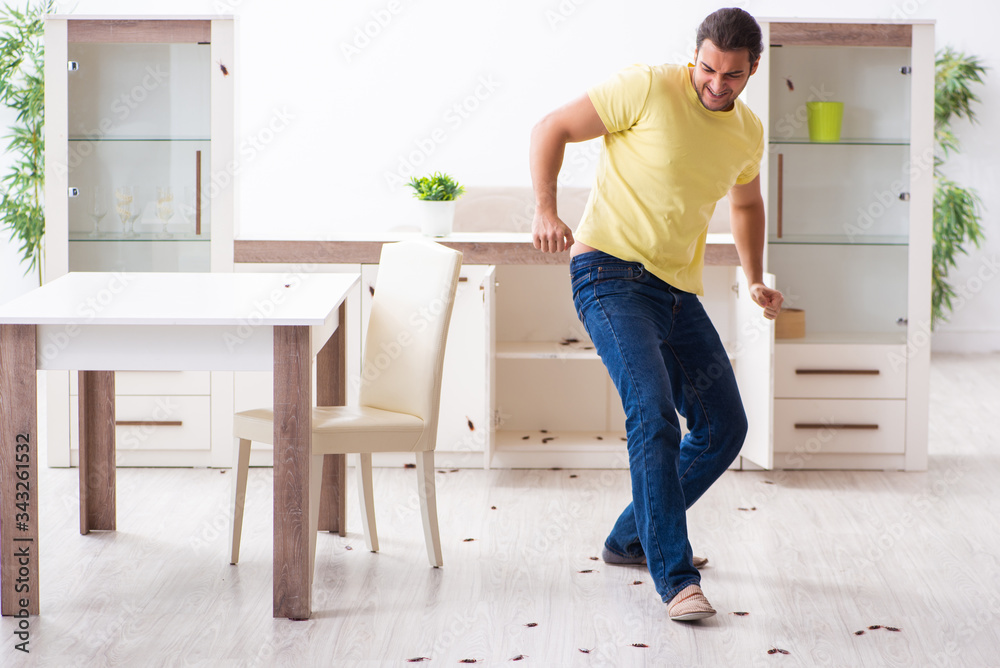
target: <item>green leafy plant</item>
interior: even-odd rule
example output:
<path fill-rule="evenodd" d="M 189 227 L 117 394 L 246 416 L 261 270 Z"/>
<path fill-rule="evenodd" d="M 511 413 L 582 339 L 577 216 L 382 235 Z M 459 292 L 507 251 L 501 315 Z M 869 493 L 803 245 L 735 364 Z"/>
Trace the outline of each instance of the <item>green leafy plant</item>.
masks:
<path fill-rule="evenodd" d="M 464 186 L 459 185 L 453 178 L 446 174 L 439 172 L 435 172 L 429 176 L 418 178 L 413 176 L 407 185 L 415 189 L 414 197 L 424 201 L 451 201 L 456 199 L 464 193 Z"/>
<path fill-rule="evenodd" d="M 53 11 L 54 0 L 48 0 L 32 7 L 30 3 L 21 11 L 8 5 L 0 11 L 0 26 L 4 27 L 0 39 L 0 102 L 16 112 L 16 120 L 9 130 L 7 152 L 14 157 L 14 163 L 9 172 L 0 179 L 1 200 L 0 211 L 4 226 L 11 228 L 11 239 L 19 238 L 22 257 L 29 266 L 25 273 L 37 269 L 40 284 L 42 280 L 42 256 L 45 221 L 43 204 L 44 182 L 44 51 L 43 36 L 45 15 Z"/>
<path fill-rule="evenodd" d="M 976 83 L 982 83 L 986 69 L 978 58 L 953 50 L 949 47 L 938 52 L 936 58 L 935 89 L 935 141 L 938 149 L 934 163 L 935 183 L 933 222 L 934 243 L 932 269 L 932 324 L 945 321 L 952 310 L 952 301 L 957 292 L 947 280 L 949 271 L 956 267 L 959 254 L 968 254 L 964 246 L 969 241 L 978 248 L 984 236 L 981 220 L 981 200 L 974 190 L 963 187 L 945 176 L 941 169 L 945 159 L 959 148 L 957 139 L 951 129 L 951 123 L 954 118 L 965 118 L 974 123 L 976 119 L 972 104 L 980 102 L 970 87 Z"/>

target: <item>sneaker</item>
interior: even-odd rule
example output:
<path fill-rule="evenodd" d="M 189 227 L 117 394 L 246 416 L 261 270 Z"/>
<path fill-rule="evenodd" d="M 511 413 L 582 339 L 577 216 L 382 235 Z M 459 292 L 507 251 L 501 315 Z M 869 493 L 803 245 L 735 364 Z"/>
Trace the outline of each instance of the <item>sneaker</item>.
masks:
<path fill-rule="evenodd" d="M 714 616 L 716 612 L 704 595 L 699 585 L 689 585 L 676 595 L 668 605 L 668 615 L 671 620 L 678 621 L 696 621 Z"/>
<path fill-rule="evenodd" d="M 605 547 L 602 551 L 602 558 L 606 563 L 624 565 L 646 565 L 646 559 L 644 555 L 633 557 L 629 557 L 621 556 L 609 550 Z M 692 560 L 695 568 L 699 569 L 708 564 L 708 558 L 695 555 Z"/>

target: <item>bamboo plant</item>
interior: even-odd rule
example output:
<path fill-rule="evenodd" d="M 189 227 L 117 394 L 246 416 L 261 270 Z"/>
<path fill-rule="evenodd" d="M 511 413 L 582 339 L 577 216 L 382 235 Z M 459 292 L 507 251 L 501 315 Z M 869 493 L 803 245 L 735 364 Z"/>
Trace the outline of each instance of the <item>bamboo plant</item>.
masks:
<path fill-rule="evenodd" d="M 37 270 L 40 284 L 42 280 L 42 256 L 45 225 L 43 194 L 44 190 L 44 47 L 43 43 L 44 17 L 53 10 L 54 0 L 46 0 L 33 6 L 29 2 L 23 11 L 9 5 L 0 10 L 0 99 L 3 104 L 16 112 L 16 117 L 8 135 L 7 153 L 13 158 L 13 164 L 0 181 L 0 215 L 4 227 L 11 229 L 10 239 L 18 239 L 23 260 L 28 266 L 25 273 Z"/>
<path fill-rule="evenodd" d="M 956 51 L 948 47 L 938 52 L 936 59 L 935 94 L 935 141 L 937 148 L 934 167 L 935 183 L 933 222 L 934 243 L 932 269 L 932 324 L 946 321 L 951 312 L 956 291 L 948 280 L 948 272 L 956 266 L 960 254 L 968 254 L 964 244 L 970 242 L 978 248 L 984 236 L 981 220 L 981 200 L 974 190 L 960 185 L 946 177 L 941 168 L 946 158 L 959 149 L 958 141 L 951 128 L 951 121 L 956 118 L 964 118 L 972 122 L 977 120 L 972 106 L 980 101 L 971 89 L 973 84 L 982 83 L 986 69 L 978 58 Z"/>

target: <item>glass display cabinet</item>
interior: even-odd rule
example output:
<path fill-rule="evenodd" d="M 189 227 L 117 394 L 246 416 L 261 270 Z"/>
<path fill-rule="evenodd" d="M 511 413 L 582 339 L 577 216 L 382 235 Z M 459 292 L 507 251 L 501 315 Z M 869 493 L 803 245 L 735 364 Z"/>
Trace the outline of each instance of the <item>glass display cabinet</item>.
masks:
<path fill-rule="evenodd" d="M 49 281 L 69 271 L 178 272 L 232 271 L 232 244 L 235 207 L 235 104 L 234 23 L 232 17 L 152 17 L 52 16 L 46 19 L 46 223 L 44 280 Z M 206 373 L 124 373 L 116 374 L 119 465 L 228 465 L 229 438 L 223 424 L 231 419 L 232 377 Z M 49 464 L 66 466 L 76 462 L 75 381 L 65 372 L 47 372 Z"/>
<path fill-rule="evenodd" d="M 788 306 L 805 310 L 806 336 L 775 341 L 774 467 L 781 468 L 926 469 L 930 309 L 930 278 L 933 171 L 933 112 L 934 40 L 932 23 L 829 23 L 777 20 L 763 23 L 767 47 L 755 80 L 750 83 L 751 104 L 765 122 L 769 138 L 765 169 L 768 228 L 768 271 L 774 274 Z M 810 131 L 810 105 L 816 102 L 843 103 L 839 136 L 821 136 L 818 125 Z"/>

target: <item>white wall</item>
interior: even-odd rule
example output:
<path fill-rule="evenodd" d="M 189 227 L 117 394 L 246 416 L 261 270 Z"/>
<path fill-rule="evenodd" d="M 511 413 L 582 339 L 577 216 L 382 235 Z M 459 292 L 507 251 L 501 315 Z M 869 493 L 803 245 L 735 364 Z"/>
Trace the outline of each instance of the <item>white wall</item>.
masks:
<path fill-rule="evenodd" d="M 685 62 L 693 50 L 695 29 L 702 18 L 725 2 L 700 0 L 678 3 L 649 0 L 507 0 L 501 3 L 463 0 L 355 0 L 335 3 L 288 0 L 281 4 L 259 0 L 145 0 L 140 11 L 147 14 L 234 14 L 239 17 L 239 56 L 234 71 L 240 77 L 241 187 L 239 234 L 242 238 L 336 238 L 412 224 L 410 192 L 397 184 L 413 171 L 447 170 L 469 186 L 528 186 L 527 146 L 530 127 L 542 115 L 623 66 L 635 62 Z M 978 126 L 958 125 L 965 152 L 949 163 L 948 174 L 979 190 L 984 200 L 989 238 L 983 249 L 966 258 L 954 279 L 970 290 L 970 299 L 935 336 L 935 349 L 1000 350 L 1000 285 L 992 261 L 1000 256 L 1000 236 L 995 234 L 1000 207 L 996 153 L 1000 129 L 988 122 Z M 977 53 L 994 69 L 981 93 L 983 120 L 1000 100 L 1000 41 L 993 36 L 1000 7 L 975 0 L 851 0 L 825 3 L 782 0 L 735 2 L 759 17 L 872 18 L 936 18 L 938 43 Z M 589 186 L 595 147 L 572 146 L 563 170 L 566 185 Z M 138 3 L 122 0 L 75 0 L 59 4 L 77 14 L 135 14 Z M 0 302 L 22 288 L 7 249 L 0 248 Z M 273 135 L 265 128 L 282 118 L 288 126 Z"/>

